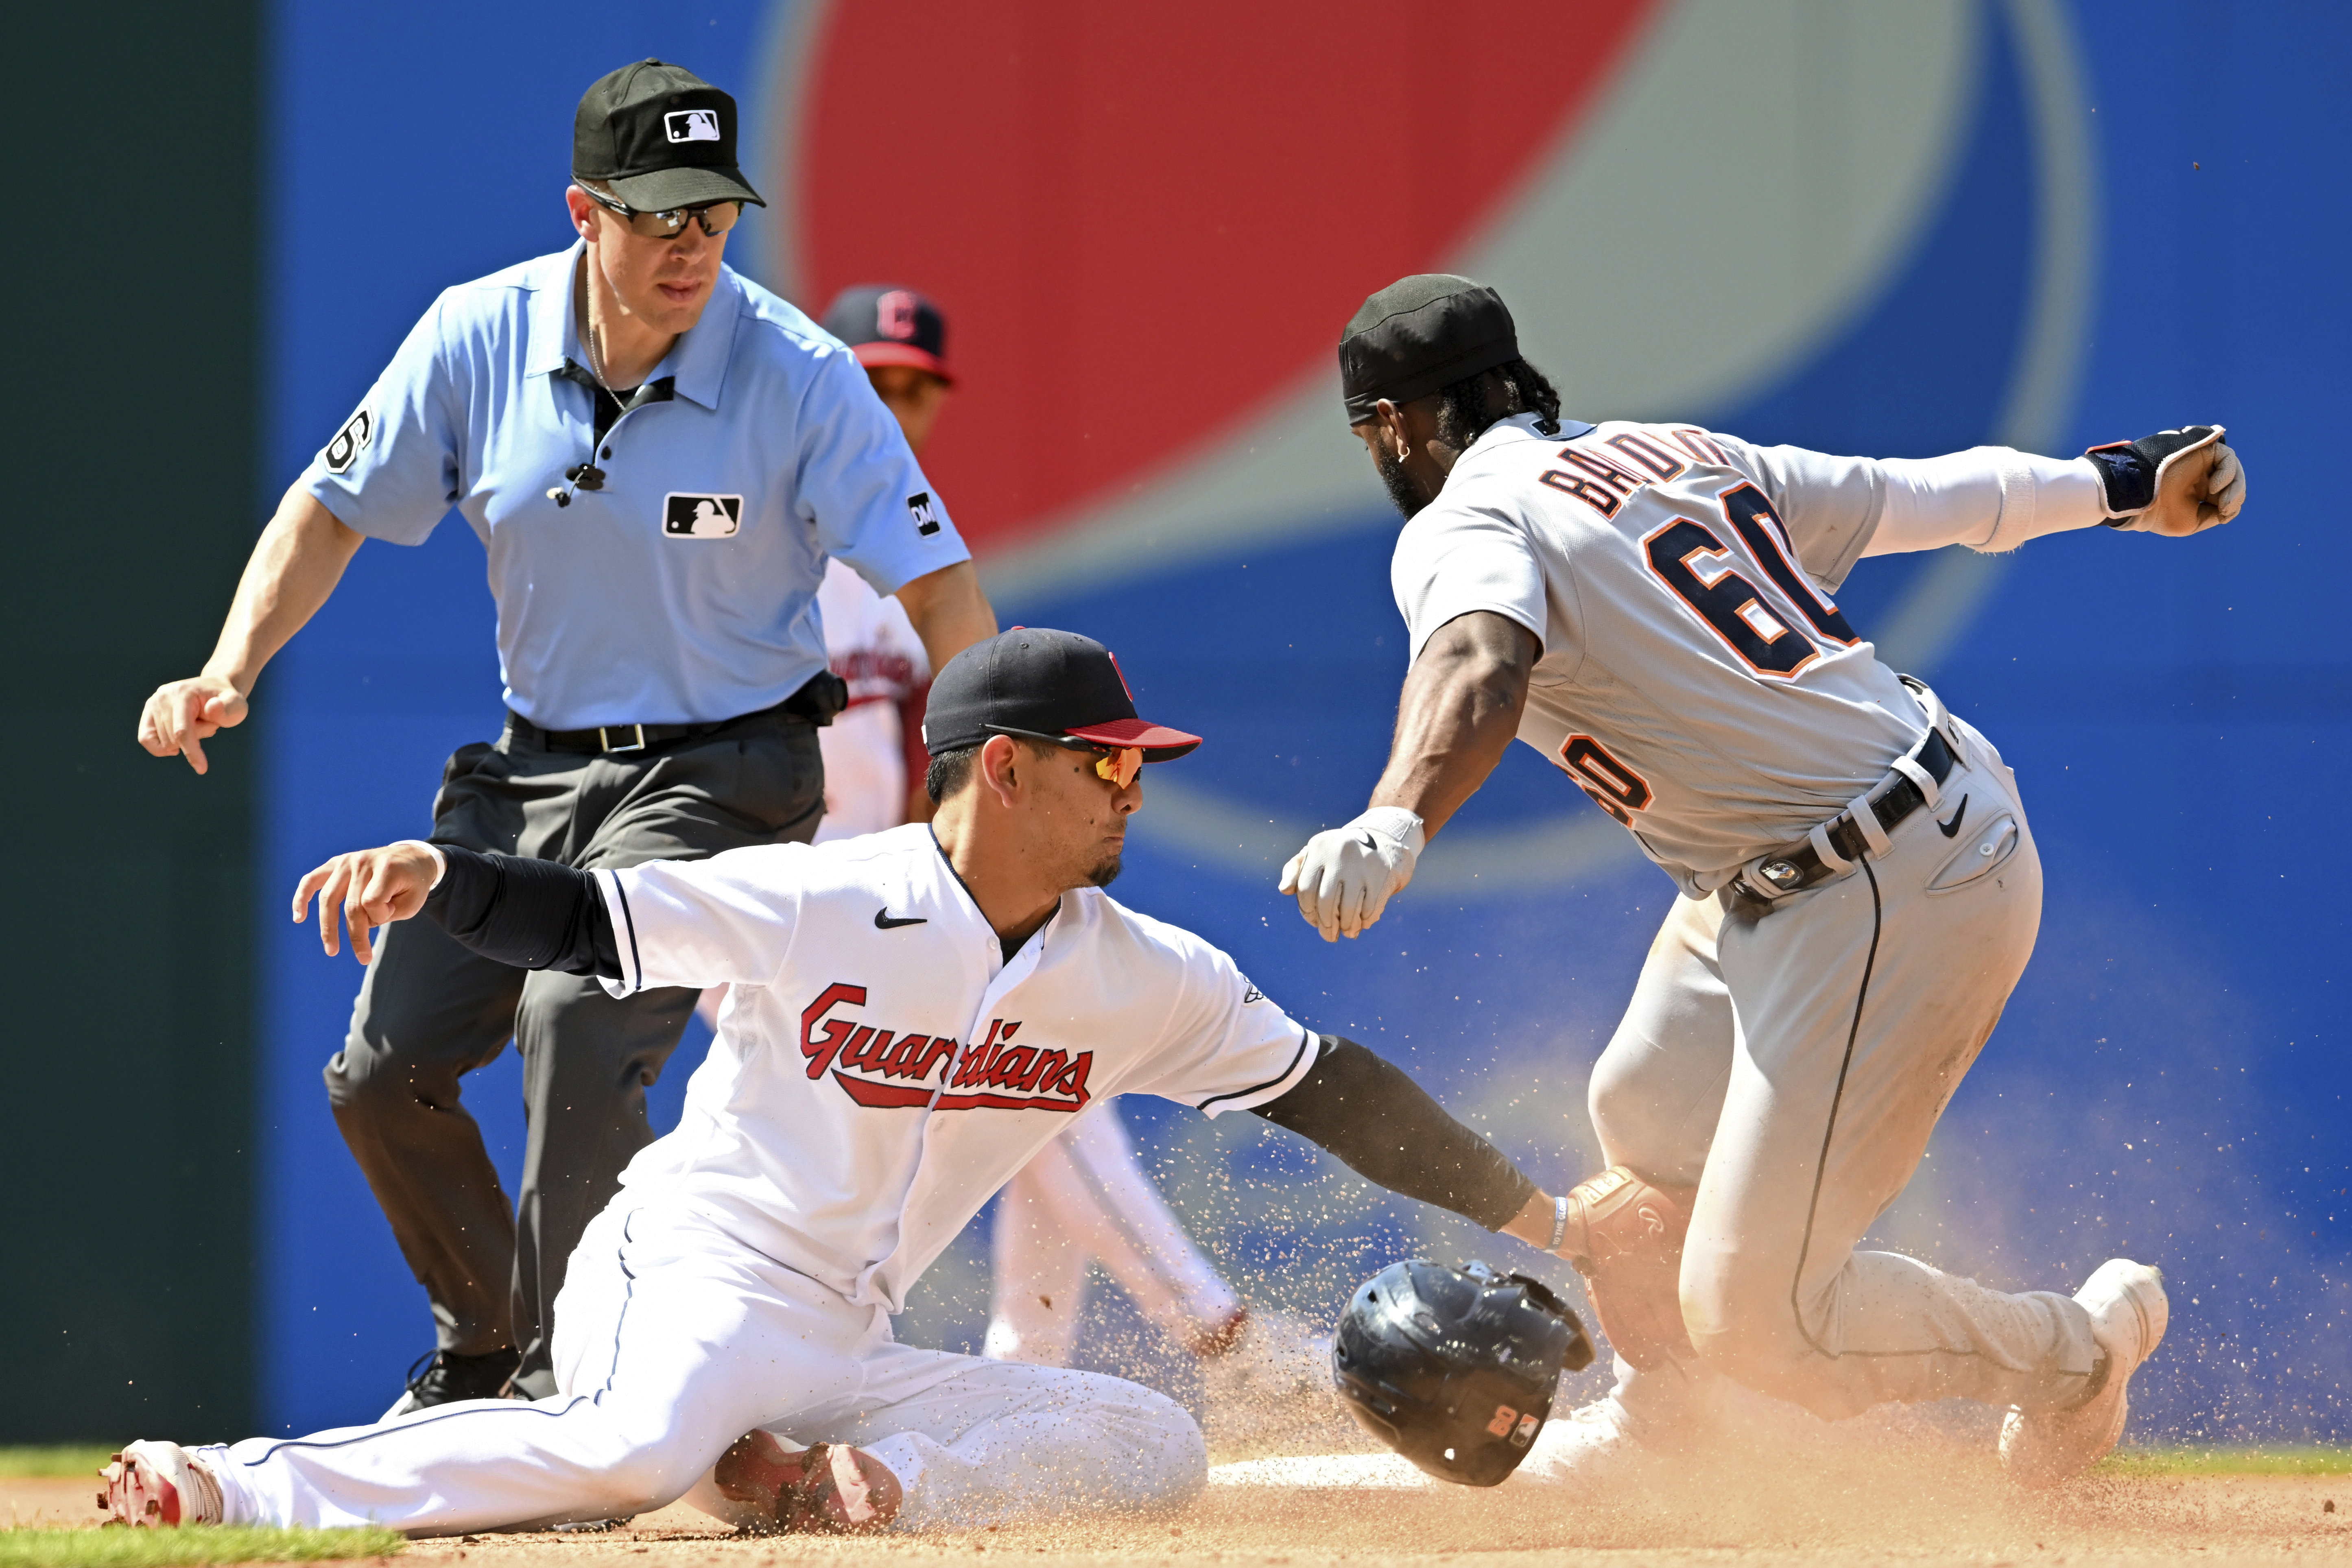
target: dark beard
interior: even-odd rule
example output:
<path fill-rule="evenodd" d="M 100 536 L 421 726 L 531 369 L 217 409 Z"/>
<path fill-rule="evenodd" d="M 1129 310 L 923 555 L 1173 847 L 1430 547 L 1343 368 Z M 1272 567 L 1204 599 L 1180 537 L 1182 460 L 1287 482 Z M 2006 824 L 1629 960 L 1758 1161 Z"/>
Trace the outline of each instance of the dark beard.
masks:
<path fill-rule="evenodd" d="M 1406 520 L 1410 520 L 1428 503 L 1413 487 L 1398 458 L 1383 445 L 1376 445 L 1374 454 L 1377 470 L 1393 503 Z"/>
<path fill-rule="evenodd" d="M 1087 874 L 1087 882 L 1097 888 L 1107 888 L 1117 879 L 1122 869 L 1122 856 L 1115 854 L 1093 868 Z"/>

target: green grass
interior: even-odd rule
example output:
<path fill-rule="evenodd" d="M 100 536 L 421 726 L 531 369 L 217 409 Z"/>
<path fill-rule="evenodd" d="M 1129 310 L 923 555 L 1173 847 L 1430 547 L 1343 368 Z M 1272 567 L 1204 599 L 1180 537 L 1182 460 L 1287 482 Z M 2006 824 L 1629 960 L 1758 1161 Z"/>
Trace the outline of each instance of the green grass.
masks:
<path fill-rule="evenodd" d="M 188 1568 L 192 1565 L 356 1559 L 388 1556 L 404 1549 L 406 1539 L 392 1531 L 374 1528 L 337 1530 L 199 1526 L 179 1529 L 26 1529 L 0 1531 L 0 1568 Z"/>
<path fill-rule="evenodd" d="M 99 1469 L 110 1460 L 115 1449 L 97 1446 L 0 1447 L 0 1477 L 23 1478 L 90 1478 L 94 1482 Z"/>
<path fill-rule="evenodd" d="M 2352 1474 L 2352 1448 L 2313 1447 L 2243 1447 L 2129 1449 L 2110 1456 L 2097 1466 L 2098 1474 L 2128 1477 L 2237 1475 L 2312 1476 Z"/>

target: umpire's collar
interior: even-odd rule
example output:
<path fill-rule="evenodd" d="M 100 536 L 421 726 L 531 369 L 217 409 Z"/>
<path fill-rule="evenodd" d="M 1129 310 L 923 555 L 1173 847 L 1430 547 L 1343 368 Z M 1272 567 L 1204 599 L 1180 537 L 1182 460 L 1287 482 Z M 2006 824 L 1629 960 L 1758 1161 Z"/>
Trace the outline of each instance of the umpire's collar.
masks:
<path fill-rule="evenodd" d="M 646 379 L 674 378 L 674 395 L 714 412 L 719 408 L 743 294 L 737 275 L 722 263 L 709 300 L 695 327 L 684 334 Z M 525 373 L 531 375 L 561 374 L 568 359 L 584 364 L 588 361 L 572 315 L 573 284 L 586 245 L 579 240 L 565 251 L 542 258 L 530 267 L 527 287 L 530 289 L 529 360 Z"/>

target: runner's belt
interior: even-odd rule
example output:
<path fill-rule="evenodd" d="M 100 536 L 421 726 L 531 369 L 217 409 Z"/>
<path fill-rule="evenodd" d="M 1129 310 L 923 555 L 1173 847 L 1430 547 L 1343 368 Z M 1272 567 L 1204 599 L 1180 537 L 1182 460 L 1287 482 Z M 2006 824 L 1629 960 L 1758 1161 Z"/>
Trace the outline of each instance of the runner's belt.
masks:
<path fill-rule="evenodd" d="M 1745 868 L 1727 884 L 1738 895 L 1767 904 L 1840 875 L 1872 853 L 1872 836 L 1856 817 L 1857 810 L 1868 810 L 1879 830 L 1879 839 L 1928 803 L 1928 795 L 1900 764 L 1890 773 L 1895 782 L 1875 796 L 1862 798 L 1814 831 L 1807 842 L 1769 855 Z M 1932 727 L 1905 760 L 1939 785 L 1950 775 L 1958 760 L 1956 752 L 1940 730 Z"/>
<path fill-rule="evenodd" d="M 507 724 L 508 734 L 553 752 L 593 754 L 640 752 L 673 742 L 708 735 L 751 719 L 771 714 L 799 719 L 816 725 L 826 725 L 847 706 L 847 683 L 829 670 L 818 673 L 785 700 L 768 709 L 711 722 L 660 724 L 616 724 L 559 731 L 545 730 L 510 710 Z"/>

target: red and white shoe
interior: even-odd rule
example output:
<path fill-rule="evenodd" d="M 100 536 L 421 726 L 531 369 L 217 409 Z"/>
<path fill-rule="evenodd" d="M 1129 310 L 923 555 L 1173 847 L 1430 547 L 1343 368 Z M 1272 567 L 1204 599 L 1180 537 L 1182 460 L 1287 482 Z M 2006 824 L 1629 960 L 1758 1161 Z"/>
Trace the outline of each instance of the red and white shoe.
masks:
<path fill-rule="evenodd" d="M 714 1467 L 711 1480 L 725 1500 L 753 1510 L 754 1529 L 804 1533 L 850 1533 L 881 1530 L 896 1517 L 904 1497 L 896 1475 L 872 1456 L 847 1445 L 820 1443 L 798 1451 L 787 1450 L 772 1433 L 756 1429 L 733 1444 Z"/>
<path fill-rule="evenodd" d="M 2131 1375 L 2158 1347 L 2168 1323 L 2168 1304 L 2158 1269 L 2117 1258 L 2101 1265 L 2074 1299 L 2089 1312 L 2095 1340 L 2106 1357 L 2105 1381 L 2084 1403 L 2070 1409 L 2032 1413 L 2013 1409 L 2004 1418 L 2000 1443 L 2000 1458 L 2010 1477 L 2027 1488 L 2046 1488 L 2077 1476 L 2112 1450 L 2119 1439 L 2128 1416 L 2127 1384 Z"/>
<path fill-rule="evenodd" d="M 177 1444 L 161 1441 L 137 1441 L 126 1446 L 100 1473 L 106 1484 L 97 1501 L 116 1523 L 142 1527 L 175 1527 L 224 1522 L 222 1489 L 209 1470 Z"/>

